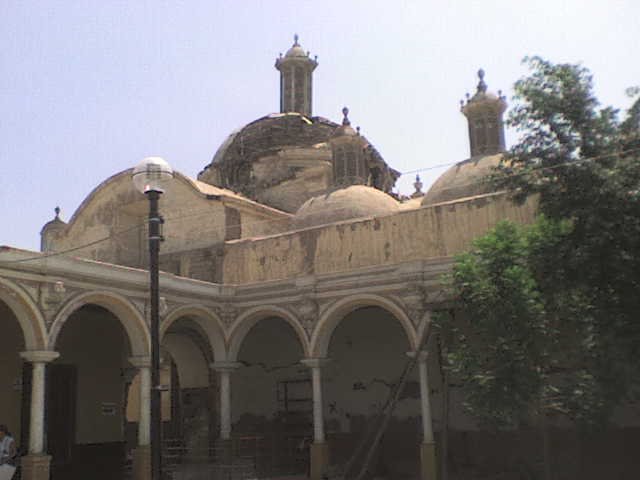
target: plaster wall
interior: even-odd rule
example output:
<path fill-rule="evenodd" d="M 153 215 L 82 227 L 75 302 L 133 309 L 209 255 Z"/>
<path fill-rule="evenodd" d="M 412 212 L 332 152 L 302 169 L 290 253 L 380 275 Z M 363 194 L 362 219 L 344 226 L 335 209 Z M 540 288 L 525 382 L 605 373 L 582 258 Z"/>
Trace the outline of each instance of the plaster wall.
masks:
<path fill-rule="evenodd" d="M 521 223 L 527 223 L 533 220 L 537 203 L 532 199 L 520 206 L 513 204 L 505 195 L 492 195 L 444 204 L 424 207 L 387 216 L 327 225 L 260 239 L 238 240 L 226 243 L 223 269 L 224 283 L 242 284 L 296 277 L 302 275 L 347 271 L 355 268 L 450 256 L 460 253 L 469 247 L 473 239 L 484 233 L 499 221 L 506 219 Z"/>
<path fill-rule="evenodd" d="M 20 430 L 21 424 L 21 399 L 22 361 L 18 353 L 24 350 L 24 342 L 21 328 L 15 316 L 5 303 L 0 302 L 0 423 L 6 424 L 16 440 L 20 445 L 21 434 Z"/>
<path fill-rule="evenodd" d="M 289 218 L 279 219 L 268 217 L 251 212 L 249 209 L 243 209 L 240 211 L 241 219 L 241 238 L 248 238 L 279 234 L 287 229 L 289 224 Z"/>
<path fill-rule="evenodd" d="M 116 442 L 123 440 L 123 431 L 124 383 L 123 370 L 127 365 L 126 359 L 129 353 L 126 335 L 117 318 L 107 311 L 97 308 L 83 308 L 72 315 L 61 331 L 57 347 L 61 355 L 56 362 L 75 365 L 77 370 L 76 418 L 75 425 L 76 429 L 75 442 L 81 444 Z M 114 407 L 109 413 L 102 411 L 105 405 Z"/>
<path fill-rule="evenodd" d="M 238 369 L 232 376 L 232 421 L 235 423 L 241 420 L 243 416 L 258 417 L 261 422 L 273 420 L 274 416 L 284 406 L 278 400 L 278 381 L 303 378 L 308 378 L 308 369 L 299 363 L 303 356 L 302 347 L 293 329 L 283 320 L 275 318 L 268 318 L 260 321 L 250 330 L 241 347 L 238 358 L 245 366 Z M 244 424 L 238 428 L 248 428 Z"/>
<path fill-rule="evenodd" d="M 129 172 L 124 172 L 108 180 L 94 191 L 79 209 L 57 243 L 57 250 L 62 250 L 96 242 L 99 242 L 86 248 L 74 251 L 73 255 L 113 263 L 135 266 L 144 265 L 146 259 L 148 202 L 145 197 L 133 188 Z M 160 200 L 160 210 L 165 219 L 163 233 L 166 239 L 162 246 L 162 253 L 167 254 L 210 246 L 224 241 L 225 235 L 224 207 L 218 199 L 209 200 L 185 180 L 179 177 L 172 184 L 171 188 Z"/>
<path fill-rule="evenodd" d="M 326 419 L 338 432 L 350 432 L 354 426 L 350 424 L 360 416 L 368 416 L 377 414 L 387 400 L 393 384 L 397 383 L 409 358 L 405 353 L 410 349 L 407 337 L 399 322 L 390 314 L 380 308 L 370 307 L 356 310 L 344 318 L 333 333 L 329 347 L 329 356 L 331 360 L 323 370 L 323 377 Z M 394 417 L 404 419 L 420 416 L 419 389 L 415 370 L 409 379 L 409 384 L 394 412 Z"/>
<path fill-rule="evenodd" d="M 180 388 L 185 389 L 205 387 L 209 387 L 209 367 L 207 362 L 199 348 L 188 336 L 179 334 L 167 333 L 163 338 L 162 345 L 170 354 L 177 367 Z"/>

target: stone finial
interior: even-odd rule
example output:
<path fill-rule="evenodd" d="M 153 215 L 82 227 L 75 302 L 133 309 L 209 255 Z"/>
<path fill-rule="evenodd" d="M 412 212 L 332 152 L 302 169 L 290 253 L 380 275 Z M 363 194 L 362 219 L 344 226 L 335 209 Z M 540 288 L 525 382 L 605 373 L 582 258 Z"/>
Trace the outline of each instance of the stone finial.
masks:
<path fill-rule="evenodd" d="M 343 118 L 342 125 L 347 126 L 351 125 L 350 124 L 350 122 L 348 118 L 349 110 L 346 106 L 342 108 Z"/>
<path fill-rule="evenodd" d="M 422 190 L 423 184 L 421 181 L 419 174 L 416 174 L 416 176 L 415 181 L 413 185 L 416 191 L 416 193 L 422 193 Z"/>
<path fill-rule="evenodd" d="M 415 181 L 413 184 L 415 191 L 410 197 L 415 198 L 424 196 L 424 193 L 422 191 L 423 184 L 421 181 L 419 174 L 416 174 Z"/>
<path fill-rule="evenodd" d="M 358 126 L 357 125 L 356 130 L 358 137 L 360 134 L 360 130 L 361 130 L 360 126 Z"/>
<path fill-rule="evenodd" d="M 58 206 L 57 205 L 54 209 L 55 215 L 55 219 L 59 219 L 59 215 L 61 211 L 60 207 Z"/>
<path fill-rule="evenodd" d="M 479 78 L 479 82 L 477 86 L 477 91 L 480 92 L 484 93 L 487 89 L 487 85 L 484 81 L 485 71 L 481 68 L 480 68 L 477 73 Z"/>
<path fill-rule="evenodd" d="M 299 46 L 299 36 L 296 32 L 296 34 L 294 34 L 294 42 L 293 46 Z"/>

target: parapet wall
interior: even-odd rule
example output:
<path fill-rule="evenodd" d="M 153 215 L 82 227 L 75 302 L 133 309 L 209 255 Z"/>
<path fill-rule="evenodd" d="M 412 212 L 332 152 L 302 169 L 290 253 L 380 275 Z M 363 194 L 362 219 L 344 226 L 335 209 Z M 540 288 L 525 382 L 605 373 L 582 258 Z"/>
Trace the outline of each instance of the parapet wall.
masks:
<path fill-rule="evenodd" d="M 511 202 L 506 194 L 498 193 L 474 197 L 420 208 L 382 217 L 343 222 L 267 237 L 232 241 L 225 244 L 223 275 L 224 283 L 243 284 L 293 278 L 298 276 L 339 272 L 358 268 L 453 256 L 468 249 L 473 239 L 481 235 L 494 226 L 501 220 L 510 220 L 522 224 L 531 222 L 536 214 L 537 200 L 531 199 L 520 206 Z"/>

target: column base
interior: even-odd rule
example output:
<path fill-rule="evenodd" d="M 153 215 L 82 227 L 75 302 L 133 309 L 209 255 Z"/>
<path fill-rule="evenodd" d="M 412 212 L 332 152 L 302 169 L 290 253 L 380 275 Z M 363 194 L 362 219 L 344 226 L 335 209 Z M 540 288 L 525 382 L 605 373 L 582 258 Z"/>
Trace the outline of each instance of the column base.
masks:
<path fill-rule="evenodd" d="M 310 446 L 310 480 L 322 480 L 325 473 L 326 473 L 329 466 L 329 445 L 326 443 L 312 443 Z"/>
<path fill-rule="evenodd" d="M 21 467 L 21 480 L 49 480 L 50 476 L 50 468 L 51 456 L 42 454 L 30 454 L 25 456 L 21 457 L 20 461 Z"/>
<path fill-rule="evenodd" d="M 132 451 L 132 480 L 151 480 L 151 450 L 150 446 L 139 446 Z"/>
<path fill-rule="evenodd" d="M 421 480 L 437 480 L 437 463 L 436 446 L 435 442 L 430 442 L 428 443 L 422 443 L 420 447 L 421 465 Z"/>

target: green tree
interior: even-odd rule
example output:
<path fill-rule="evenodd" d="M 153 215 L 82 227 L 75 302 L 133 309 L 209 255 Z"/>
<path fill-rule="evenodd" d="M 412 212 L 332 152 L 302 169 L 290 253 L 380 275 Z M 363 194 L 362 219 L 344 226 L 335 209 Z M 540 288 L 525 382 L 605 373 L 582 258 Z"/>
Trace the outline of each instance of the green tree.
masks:
<path fill-rule="evenodd" d="M 600 108 L 592 87 L 592 77 L 585 67 L 566 64 L 555 65 L 538 57 L 525 59 L 533 73 L 515 83 L 516 106 L 510 113 L 508 123 L 521 133 L 521 139 L 505 156 L 504 162 L 492 179 L 498 187 L 509 189 L 516 202 L 537 194 L 541 216 L 528 228 L 502 223 L 474 244 L 472 251 L 457 258 L 451 281 L 458 303 L 456 322 L 440 322 L 454 340 L 449 346 L 452 369 L 464 380 L 469 409 L 479 418 L 495 424 L 515 423 L 534 414 L 561 412 L 582 423 L 604 423 L 613 408 L 637 394 L 640 380 L 640 100 L 636 99 L 621 122 L 617 111 L 610 107 Z M 631 89 L 630 95 L 638 95 L 638 89 Z"/>

